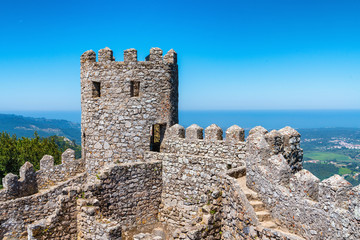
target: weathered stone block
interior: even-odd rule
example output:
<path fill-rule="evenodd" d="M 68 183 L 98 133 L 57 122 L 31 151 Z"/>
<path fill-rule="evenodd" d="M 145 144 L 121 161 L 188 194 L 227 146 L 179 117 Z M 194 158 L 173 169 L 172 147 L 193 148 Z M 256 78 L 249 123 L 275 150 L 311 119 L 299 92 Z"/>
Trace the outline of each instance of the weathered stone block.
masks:
<path fill-rule="evenodd" d="M 172 138 L 185 138 L 185 128 L 182 126 L 178 124 L 176 124 L 172 126 L 168 129 L 167 133 L 167 137 Z"/>
<path fill-rule="evenodd" d="M 268 142 L 274 154 L 282 153 L 284 149 L 284 141 L 283 137 L 278 131 L 274 130 L 273 129 L 270 133 L 266 133 L 265 136 L 266 141 Z"/>
<path fill-rule="evenodd" d="M 223 131 L 220 127 L 215 124 L 213 124 L 211 125 L 205 129 L 205 139 L 208 140 L 221 140 L 223 139 L 222 134 L 223 136 Z"/>
<path fill-rule="evenodd" d="M 226 139 L 224 140 L 231 142 L 245 141 L 245 130 L 237 125 L 234 125 L 230 127 L 226 130 Z"/>
<path fill-rule="evenodd" d="M 164 57 L 164 61 L 170 64 L 177 64 L 177 53 L 172 49 L 170 49 Z"/>
<path fill-rule="evenodd" d="M 42 170 L 46 171 L 52 169 L 54 166 L 54 160 L 53 156 L 48 155 L 44 155 L 42 159 L 40 161 L 40 170 Z"/>
<path fill-rule="evenodd" d="M 93 50 L 89 50 L 85 52 L 81 55 L 81 63 L 90 62 L 96 62 L 96 54 Z"/>
<path fill-rule="evenodd" d="M 98 61 L 101 62 L 106 62 L 113 61 L 115 60 L 113 56 L 113 52 L 110 48 L 106 47 L 107 48 L 101 49 L 98 51 Z"/>
<path fill-rule="evenodd" d="M 310 172 L 308 170 L 302 169 L 291 177 L 290 182 L 290 187 L 291 191 L 296 193 L 300 195 L 298 196 L 304 197 L 308 197 L 316 201 L 318 200 L 319 190 L 319 186 L 320 180 Z"/>
<path fill-rule="evenodd" d="M 74 162 L 75 160 L 75 151 L 72 149 L 67 149 L 67 150 L 63 152 L 61 156 L 62 162 L 64 164 L 69 164 Z"/>
<path fill-rule="evenodd" d="M 124 62 L 127 63 L 133 62 L 137 62 L 137 50 L 133 48 L 125 50 L 124 51 Z"/>
<path fill-rule="evenodd" d="M 319 187 L 319 201 L 320 201 L 325 204 L 334 204 L 339 207 L 346 208 L 348 207 L 348 202 L 350 195 L 349 196 L 351 188 L 352 190 L 352 185 L 342 177 L 338 175 L 335 175 L 331 177 L 320 182 Z"/>
<path fill-rule="evenodd" d="M 157 62 L 162 61 L 162 57 L 163 51 L 159 48 L 155 47 L 150 49 L 150 53 L 148 57 L 147 58 L 148 61 L 152 61 Z"/>
<path fill-rule="evenodd" d="M 196 124 L 193 124 L 187 128 L 186 131 L 186 138 L 189 139 L 203 139 L 203 128 L 202 128 Z"/>

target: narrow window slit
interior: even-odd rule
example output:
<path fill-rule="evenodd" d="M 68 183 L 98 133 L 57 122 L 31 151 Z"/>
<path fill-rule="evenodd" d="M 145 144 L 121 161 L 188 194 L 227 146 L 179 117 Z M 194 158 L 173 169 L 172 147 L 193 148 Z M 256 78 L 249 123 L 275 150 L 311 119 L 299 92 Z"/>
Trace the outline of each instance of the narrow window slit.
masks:
<path fill-rule="evenodd" d="M 93 82 L 92 90 L 92 94 L 93 98 L 97 98 L 101 96 L 101 89 L 100 82 L 94 82 L 93 80 L 92 84 Z"/>
<path fill-rule="evenodd" d="M 131 95 L 131 97 L 137 97 L 139 96 L 140 86 L 140 82 L 138 81 L 131 81 L 130 89 Z"/>
<path fill-rule="evenodd" d="M 152 127 L 151 145 L 150 146 L 151 151 L 160 152 L 160 149 L 161 143 L 164 137 L 166 129 L 166 124 L 154 124 Z"/>

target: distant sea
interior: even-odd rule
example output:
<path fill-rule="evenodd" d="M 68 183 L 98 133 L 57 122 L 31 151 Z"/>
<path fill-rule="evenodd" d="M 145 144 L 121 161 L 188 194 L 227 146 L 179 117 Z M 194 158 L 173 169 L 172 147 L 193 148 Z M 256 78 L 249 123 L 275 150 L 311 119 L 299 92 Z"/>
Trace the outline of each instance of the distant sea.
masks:
<path fill-rule="evenodd" d="M 286 126 L 290 126 L 294 128 L 326 128 L 339 127 L 360 128 L 360 110 L 242 110 L 238 111 L 179 111 L 179 123 L 185 127 L 189 126 L 194 123 L 199 125 L 204 128 L 214 123 L 223 128 L 224 130 L 234 124 L 236 124 L 246 129 L 250 129 L 256 126 L 260 125 L 268 129 L 279 129 Z M 30 117 L 54 119 L 63 119 L 74 122 L 80 123 L 81 119 L 81 111 L 8 111 L 0 113 L 21 115 Z"/>

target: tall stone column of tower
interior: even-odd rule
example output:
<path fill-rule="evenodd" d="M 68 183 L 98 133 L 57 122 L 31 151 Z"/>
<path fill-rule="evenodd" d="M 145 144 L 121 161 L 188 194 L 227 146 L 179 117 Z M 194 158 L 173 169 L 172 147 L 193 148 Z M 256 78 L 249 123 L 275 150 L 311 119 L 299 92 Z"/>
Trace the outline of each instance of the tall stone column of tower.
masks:
<path fill-rule="evenodd" d="M 120 62 L 115 61 L 112 50 L 106 48 L 99 50 L 97 62 L 95 52 L 91 50 L 85 52 L 81 57 L 81 98 L 82 118 L 81 122 L 83 155 L 85 159 L 87 172 L 93 174 L 106 163 L 119 162 L 123 163 L 144 161 L 144 152 L 148 150 L 158 151 L 166 129 L 178 122 L 178 76 L 177 55 L 175 51 L 171 49 L 163 58 L 161 49 L 153 47 L 145 61 L 137 61 L 137 51 L 133 49 L 124 50 L 124 61 Z"/>

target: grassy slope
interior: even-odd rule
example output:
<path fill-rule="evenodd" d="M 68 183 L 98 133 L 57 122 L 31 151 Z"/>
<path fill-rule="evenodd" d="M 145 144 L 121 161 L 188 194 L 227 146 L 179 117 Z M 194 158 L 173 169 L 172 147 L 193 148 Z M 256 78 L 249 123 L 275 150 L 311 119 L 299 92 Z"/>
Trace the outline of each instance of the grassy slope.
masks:
<path fill-rule="evenodd" d="M 338 162 L 359 162 L 357 161 L 352 159 L 348 156 L 341 154 L 334 153 L 328 152 L 309 152 L 304 154 L 304 157 L 310 159 L 315 160 L 319 160 L 325 162 L 335 161 Z"/>

